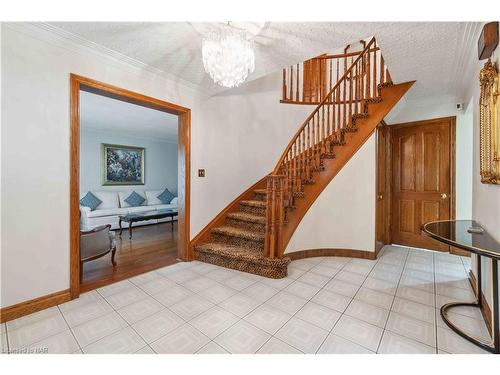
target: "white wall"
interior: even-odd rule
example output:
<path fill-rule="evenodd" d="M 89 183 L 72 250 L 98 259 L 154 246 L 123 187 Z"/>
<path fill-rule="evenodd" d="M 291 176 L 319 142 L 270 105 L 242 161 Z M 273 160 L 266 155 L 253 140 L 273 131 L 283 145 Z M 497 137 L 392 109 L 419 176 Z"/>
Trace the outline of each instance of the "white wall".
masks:
<path fill-rule="evenodd" d="M 195 178 L 192 185 L 192 201 L 197 208 L 196 217 L 192 217 L 192 234 L 196 234 L 228 204 L 246 189 L 271 172 L 288 142 L 301 124 L 314 108 L 308 105 L 300 106 L 278 103 L 281 96 L 281 73 L 278 72 L 231 90 L 224 94 L 218 95 L 203 101 L 200 108 L 203 125 L 192 141 L 192 147 L 198 155 L 197 160 L 193 162 L 192 169 L 205 168 L 206 178 Z"/>
<path fill-rule="evenodd" d="M 127 190 L 157 190 L 168 188 L 172 193 L 177 194 L 177 164 L 178 160 L 177 153 L 177 143 L 166 142 L 147 138 L 141 138 L 113 132 L 89 128 L 81 128 L 80 139 L 80 195 L 83 196 L 88 191 L 116 190 L 120 191 Z M 145 148 L 145 185 L 107 186 L 102 186 L 102 143 L 115 144 L 140 147 Z"/>
<path fill-rule="evenodd" d="M 272 170 L 283 149 L 304 119 L 312 111 L 312 107 L 279 104 L 281 89 L 281 73 L 276 73 L 208 99 L 190 86 L 144 67 L 122 61 L 31 25 L 3 23 L 1 39 L 2 73 L 2 210 L 1 215 L 2 243 L 0 306 L 7 306 L 69 288 L 69 84 L 69 74 L 74 73 L 191 108 L 191 238 L 195 236 L 216 214 L 240 193 Z M 206 178 L 197 177 L 197 168 L 206 168 Z M 365 228 L 371 236 L 374 228 Z"/>
<path fill-rule="evenodd" d="M 481 183 L 480 178 L 479 153 L 480 148 L 479 125 L 479 83 L 478 79 L 480 70 L 483 66 L 485 61 L 480 61 L 475 60 L 475 71 L 474 78 L 470 84 L 470 95 L 473 114 L 473 180 L 473 194 L 472 209 L 473 219 L 480 223 L 499 243 L 500 241 L 500 185 L 486 184 Z M 490 273 L 491 261 L 482 257 L 483 283 L 483 291 L 491 309 L 491 271 Z M 498 69 L 500 60 L 500 49 L 497 48 L 492 58 Z M 471 268 L 476 275 L 477 258 L 474 255 Z"/>
<path fill-rule="evenodd" d="M 298 226 L 287 247 L 285 253 L 289 253 L 302 250 L 329 248 L 362 250 L 367 251 L 375 251 L 375 212 L 376 178 L 376 137 L 374 133 L 352 158 L 348 162 L 315 201 Z"/>
<path fill-rule="evenodd" d="M 455 170 L 456 180 L 456 219 L 470 220 L 472 217 L 472 211 L 473 159 L 473 116 L 472 105 L 468 105 L 463 114 L 457 115 L 456 122 L 456 166 Z"/>
<path fill-rule="evenodd" d="M 69 117 L 69 74 L 74 73 L 192 108 L 192 136 L 195 143 L 201 126 L 197 102 L 200 94 L 187 86 L 169 80 L 164 76 L 125 63 L 34 27 L 21 24 L 2 24 L 1 43 L 2 62 L 1 71 L 2 168 L 1 173 L 2 184 L 1 241 L 2 248 L 0 305 L 4 307 L 69 288 L 69 194 L 70 155 L 69 144 L 70 126 Z M 193 167 L 198 164 L 199 154 L 195 148 L 193 152 Z M 195 199 L 192 206 L 193 213 L 198 210 Z"/>

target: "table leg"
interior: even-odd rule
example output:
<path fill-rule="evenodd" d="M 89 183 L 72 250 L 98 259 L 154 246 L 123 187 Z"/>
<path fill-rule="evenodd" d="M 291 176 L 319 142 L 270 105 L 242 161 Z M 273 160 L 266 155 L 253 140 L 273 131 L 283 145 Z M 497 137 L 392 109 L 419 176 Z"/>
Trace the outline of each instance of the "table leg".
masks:
<path fill-rule="evenodd" d="M 132 225 L 133 221 L 131 219 L 129 222 L 129 239 L 132 239 Z"/>
<path fill-rule="evenodd" d="M 119 234 L 121 237 L 122 233 L 122 229 L 123 231 L 122 224 L 122 220 L 120 216 L 119 220 L 119 224 L 120 230 Z"/>
<path fill-rule="evenodd" d="M 171 229 L 173 233 L 174 230 L 174 224 L 173 215 L 171 218 Z"/>
<path fill-rule="evenodd" d="M 492 295 L 492 312 L 493 316 L 492 327 L 492 332 L 493 344 L 495 349 L 495 353 L 500 353 L 500 337 L 499 304 L 498 271 L 498 263 L 496 259 L 492 259 Z"/>
<path fill-rule="evenodd" d="M 498 274 L 497 261 L 492 258 L 493 300 L 493 319 L 492 330 L 493 346 L 490 345 L 468 335 L 450 321 L 447 316 L 448 309 L 458 306 L 469 306 L 481 309 L 482 307 L 482 286 L 481 263 L 481 256 L 477 255 L 477 260 L 478 264 L 477 269 L 477 279 L 478 283 L 477 288 L 477 301 L 472 303 L 468 302 L 456 302 L 443 305 L 440 310 L 441 316 L 446 324 L 450 328 L 456 333 L 465 339 L 479 347 L 487 351 L 494 353 L 500 353 L 499 335 L 498 328 L 499 313 L 498 304 Z"/>

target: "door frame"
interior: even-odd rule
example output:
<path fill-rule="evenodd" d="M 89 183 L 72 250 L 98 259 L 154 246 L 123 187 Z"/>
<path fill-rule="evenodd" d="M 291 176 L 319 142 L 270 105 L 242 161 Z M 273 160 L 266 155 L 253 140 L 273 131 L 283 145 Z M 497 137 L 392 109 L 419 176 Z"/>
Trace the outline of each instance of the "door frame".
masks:
<path fill-rule="evenodd" d="M 389 141 L 386 145 L 386 166 L 388 167 L 387 172 L 386 185 L 388 210 L 389 214 L 387 220 L 389 220 L 384 237 L 389 241 L 385 244 L 392 244 L 392 202 L 393 180 L 392 176 L 393 170 L 393 157 L 392 153 L 393 143 L 393 132 L 397 129 L 404 127 L 410 126 L 427 125 L 446 120 L 450 121 L 450 220 L 454 220 L 456 216 L 456 170 L 456 116 L 449 116 L 443 117 L 400 123 L 391 125 L 387 125 L 387 134 Z M 380 250 L 381 246 L 376 242 L 376 254 Z M 378 150 L 376 155 L 377 163 L 381 162 L 378 159 L 379 155 Z M 377 190 L 375 198 L 377 201 L 378 192 Z M 379 177 L 377 169 L 377 182 Z M 378 189 L 378 185 L 376 183 L 376 189 Z M 377 217 L 377 213 L 376 212 L 375 221 Z M 450 248 L 451 252 L 454 248 Z"/>
<path fill-rule="evenodd" d="M 391 154 L 392 146 L 392 136 L 391 127 L 383 121 L 376 129 L 376 170 L 375 193 L 375 207 L 376 211 L 375 216 L 375 250 L 376 256 L 385 245 L 391 243 L 391 219 L 392 179 L 392 163 Z M 381 224 L 378 220 L 379 214 L 378 197 L 380 193 L 378 189 L 381 177 L 379 174 L 379 164 L 385 164 L 386 171 L 384 180 L 385 194 L 383 205 L 387 215 L 385 218 L 386 222 Z M 377 241 L 378 230 L 380 225 L 383 225 L 383 241 Z M 384 152 L 385 160 L 380 160 L 380 146 L 384 147 Z M 383 146 L 380 141 L 380 133 L 385 132 L 385 141 Z"/>
<path fill-rule="evenodd" d="M 191 109 L 141 94 L 71 73 L 70 78 L 70 292 L 72 300 L 80 295 L 80 283 L 79 279 L 80 265 L 80 210 L 79 199 L 80 141 L 80 90 L 85 91 L 124 101 L 176 115 L 178 116 L 178 224 L 178 258 L 185 261 L 189 261 L 193 258 L 190 249 L 190 168 L 191 161 L 190 148 Z"/>

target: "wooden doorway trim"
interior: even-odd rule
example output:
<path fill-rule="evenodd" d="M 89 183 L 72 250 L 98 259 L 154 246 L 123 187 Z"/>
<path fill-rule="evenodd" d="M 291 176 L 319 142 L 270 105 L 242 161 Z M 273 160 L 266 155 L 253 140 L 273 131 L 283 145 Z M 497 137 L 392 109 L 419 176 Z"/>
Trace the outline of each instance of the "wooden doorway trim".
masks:
<path fill-rule="evenodd" d="M 78 75 L 70 74 L 70 293 L 72 299 L 77 298 L 80 292 L 79 272 L 80 262 L 79 234 L 80 230 L 79 190 L 80 136 L 80 90 L 86 91 L 173 114 L 178 116 L 178 205 L 179 209 L 178 222 L 178 258 L 187 261 L 192 260 L 193 256 L 189 246 L 190 240 L 190 138 L 191 110 L 185 107 L 147 96 Z"/>
<path fill-rule="evenodd" d="M 382 120 L 376 131 L 376 190 L 375 205 L 376 209 L 375 220 L 376 225 L 375 230 L 375 251 L 376 257 L 383 246 L 391 243 L 391 196 L 392 166 L 391 159 L 392 147 L 391 128 Z"/>
<path fill-rule="evenodd" d="M 394 182 L 392 177 L 394 166 L 393 167 L 394 157 L 393 153 L 394 133 L 397 129 L 412 126 L 429 125 L 437 123 L 445 122 L 445 121 L 449 123 L 449 142 L 450 146 L 449 151 L 449 159 L 450 163 L 449 167 L 450 171 L 449 176 L 450 195 L 449 216 L 449 220 L 454 220 L 456 216 L 456 166 L 456 116 L 450 116 L 448 117 L 444 117 L 396 124 L 387 126 L 390 130 L 390 145 L 389 149 L 390 165 L 390 182 L 389 180 L 390 188 L 390 225 L 389 230 L 390 236 L 389 238 L 391 244 L 393 240 L 392 235 L 392 223 L 393 207 L 392 202 L 394 187 Z M 449 248 L 449 252 L 454 252 L 454 248 Z"/>

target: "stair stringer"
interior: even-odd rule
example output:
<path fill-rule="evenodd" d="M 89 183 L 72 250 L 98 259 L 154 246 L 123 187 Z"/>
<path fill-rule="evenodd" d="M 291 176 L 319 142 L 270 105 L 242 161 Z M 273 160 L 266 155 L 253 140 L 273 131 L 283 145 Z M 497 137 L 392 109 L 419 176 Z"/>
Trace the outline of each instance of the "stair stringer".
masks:
<path fill-rule="evenodd" d="M 381 102 L 368 104 L 367 112 L 369 116 L 357 119 L 356 124 L 357 131 L 345 133 L 345 144 L 334 148 L 335 157 L 332 159 L 323 159 L 324 170 L 313 172 L 313 177 L 314 183 L 304 185 L 304 194 L 303 198 L 295 200 L 294 209 L 287 209 L 287 219 L 286 223 L 282 228 L 282 233 L 281 247 L 278 252 L 281 258 L 291 238 L 302 219 L 317 198 L 350 159 L 369 138 L 377 126 L 403 96 L 411 87 L 416 81 L 407 82 L 386 87 L 380 89 Z"/>
<path fill-rule="evenodd" d="M 226 218 L 229 213 L 237 212 L 241 201 L 252 199 L 255 189 L 265 189 L 267 182 L 267 176 L 265 176 L 248 188 L 232 201 L 211 220 L 190 242 L 190 246 L 189 253 L 194 257 L 194 250 L 196 246 L 202 243 L 210 241 L 212 237 L 211 231 L 215 228 L 222 226 L 226 222 Z"/>

